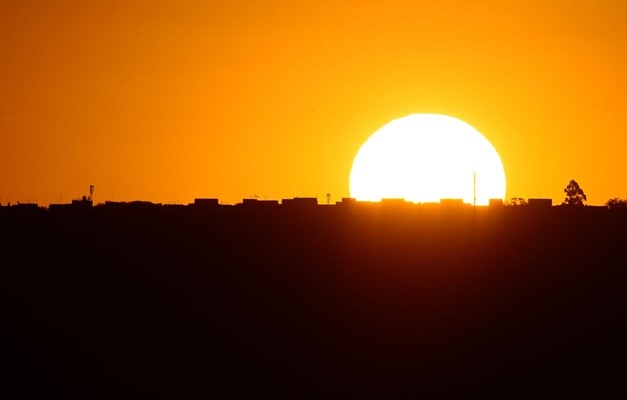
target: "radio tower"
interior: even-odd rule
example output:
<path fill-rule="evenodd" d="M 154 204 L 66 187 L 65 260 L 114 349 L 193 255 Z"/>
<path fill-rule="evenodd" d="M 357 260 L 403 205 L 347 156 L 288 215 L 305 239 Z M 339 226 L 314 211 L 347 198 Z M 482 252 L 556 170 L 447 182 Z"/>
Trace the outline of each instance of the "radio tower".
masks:
<path fill-rule="evenodd" d="M 474 172 L 473 175 L 473 206 L 476 206 L 476 172 Z"/>

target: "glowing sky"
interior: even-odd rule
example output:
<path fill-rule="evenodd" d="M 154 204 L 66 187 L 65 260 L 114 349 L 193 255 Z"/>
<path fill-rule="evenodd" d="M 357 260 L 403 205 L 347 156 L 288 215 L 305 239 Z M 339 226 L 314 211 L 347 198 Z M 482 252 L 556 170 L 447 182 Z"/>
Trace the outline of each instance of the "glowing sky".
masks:
<path fill-rule="evenodd" d="M 553 197 L 555 205 L 564 199 L 563 189 L 571 179 L 577 180 L 588 196 L 589 204 L 604 204 L 610 197 L 627 197 L 624 156 L 627 140 L 627 23 L 627 7 L 625 1 L 413 1 L 192 1 L 25 1 L 0 2 L 0 201 L 67 202 L 88 192 L 90 183 L 95 185 L 95 201 L 140 199 L 158 202 L 191 202 L 196 197 L 216 197 L 229 204 L 254 195 L 270 199 L 316 196 L 324 203 L 329 192 L 333 201 L 349 195 L 349 175 L 354 155 L 369 136 L 391 120 L 413 113 L 444 113 L 470 123 L 490 141 L 501 156 L 507 178 L 507 197 Z"/>

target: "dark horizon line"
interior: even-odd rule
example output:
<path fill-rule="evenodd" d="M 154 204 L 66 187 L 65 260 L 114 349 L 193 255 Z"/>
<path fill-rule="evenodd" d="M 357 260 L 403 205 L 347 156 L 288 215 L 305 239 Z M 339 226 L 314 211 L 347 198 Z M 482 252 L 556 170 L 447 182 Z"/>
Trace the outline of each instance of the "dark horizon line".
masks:
<path fill-rule="evenodd" d="M 525 204 L 509 204 L 506 200 L 492 197 L 487 205 L 475 205 L 470 202 L 464 202 L 462 198 L 441 198 L 439 202 L 414 202 L 401 198 L 383 198 L 379 201 L 361 200 L 351 197 L 342 197 L 340 201 L 319 202 L 318 197 L 298 196 L 292 198 L 274 199 L 243 198 L 241 202 L 232 204 L 219 202 L 219 198 L 207 197 L 195 198 L 193 203 L 165 203 L 146 200 L 138 200 L 120 201 L 106 200 L 100 203 L 94 203 L 92 199 L 85 195 L 81 199 L 74 199 L 69 203 L 49 203 L 47 207 L 35 202 L 17 202 L 12 205 L 10 201 L 6 205 L 0 204 L 0 208 L 18 207 L 40 208 L 44 209 L 74 207 L 90 207 L 124 205 L 136 205 L 140 204 L 147 205 L 173 207 L 171 206 L 204 208 L 222 206 L 226 207 L 245 206 L 259 207 L 276 206 L 343 206 L 360 204 L 365 205 L 381 205 L 418 206 L 478 207 L 483 208 L 505 207 L 512 208 L 530 206 L 534 208 L 556 207 L 569 204 L 553 204 L 553 198 L 528 198 Z M 608 205 L 594 205 L 582 204 L 581 206 L 587 207 L 608 208 Z"/>

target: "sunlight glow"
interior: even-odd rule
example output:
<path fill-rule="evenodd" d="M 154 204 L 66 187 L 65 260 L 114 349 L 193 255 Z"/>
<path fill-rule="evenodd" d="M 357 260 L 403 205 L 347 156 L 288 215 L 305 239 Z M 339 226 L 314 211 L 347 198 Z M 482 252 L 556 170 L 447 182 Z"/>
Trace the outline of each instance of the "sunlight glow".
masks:
<path fill-rule="evenodd" d="M 472 126 L 458 119 L 449 116 L 436 114 L 414 114 L 391 121 L 374 133 L 362 146 L 355 157 L 350 175 L 350 195 L 360 201 L 379 201 L 384 198 L 403 198 L 414 203 L 431 202 L 438 202 L 442 199 L 462 199 L 466 203 L 473 204 L 476 178 L 476 205 L 487 205 L 492 198 L 504 199 L 506 182 L 503 165 L 497 152 L 488 140 Z"/>

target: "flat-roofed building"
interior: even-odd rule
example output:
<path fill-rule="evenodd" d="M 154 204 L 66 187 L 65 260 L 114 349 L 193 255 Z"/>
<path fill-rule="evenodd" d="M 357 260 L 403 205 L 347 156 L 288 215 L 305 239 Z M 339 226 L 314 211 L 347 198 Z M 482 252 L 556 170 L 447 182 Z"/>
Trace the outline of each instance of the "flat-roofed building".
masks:
<path fill-rule="evenodd" d="M 14 207 L 17 209 L 24 210 L 36 210 L 40 209 L 39 205 L 36 203 L 18 203 L 13 206 Z"/>
<path fill-rule="evenodd" d="M 261 207 L 265 208 L 269 207 L 278 206 L 280 201 L 276 200 L 261 200 L 254 198 L 249 198 L 247 199 L 243 199 L 242 202 L 237 205 L 248 207 Z"/>
<path fill-rule="evenodd" d="M 294 197 L 296 198 L 288 199 L 283 199 L 281 203 L 281 204 L 285 206 L 300 207 L 307 207 L 316 206 L 318 205 L 318 201 L 316 197 Z"/>
<path fill-rule="evenodd" d="M 452 207 L 461 207 L 469 204 L 464 203 L 462 198 L 443 198 L 441 199 L 440 200 L 440 204 L 441 206 Z"/>
<path fill-rule="evenodd" d="M 49 204 L 48 209 L 49 210 L 51 211 L 68 210 L 73 208 L 73 204 L 67 203 L 52 203 L 54 204 Z"/>
<path fill-rule="evenodd" d="M 217 198 L 196 198 L 193 203 L 189 204 L 195 207 L 204 208 L 208 208 L 215 207 L 219 206 L 219 202 Z"/>
<path fill-rule="evenodd" d="M 552 205 L 552 199 L 548 198 L 529 198 L 528 201 L 528 206 L 535 207 L 551 207 Z"/>
<path fill-rule="evenodd" d="M 83 195 L 81 199 L 76 199 L 72 200 L 71 205 L 74 207 L 90 208 L 94 205 L 93 204 L 92 200 L 87 198 L 88 197 Z"/>
<path fill-rule="evenodd" d="M 342 201 L 336 202 L 336 205 L 346 206 L 349 205 L 355 205 L 357 202 L 355 198 L 349 197 L 345 197 L 340 200 Z"/>
<path fill-rule="evenodd" d="M 489 206 L 494 207 L 503 206 L 504 204 L 504 203 L 503 199 L 497 198 L 492 198 L 490 199 L 489 200 Z"/>

